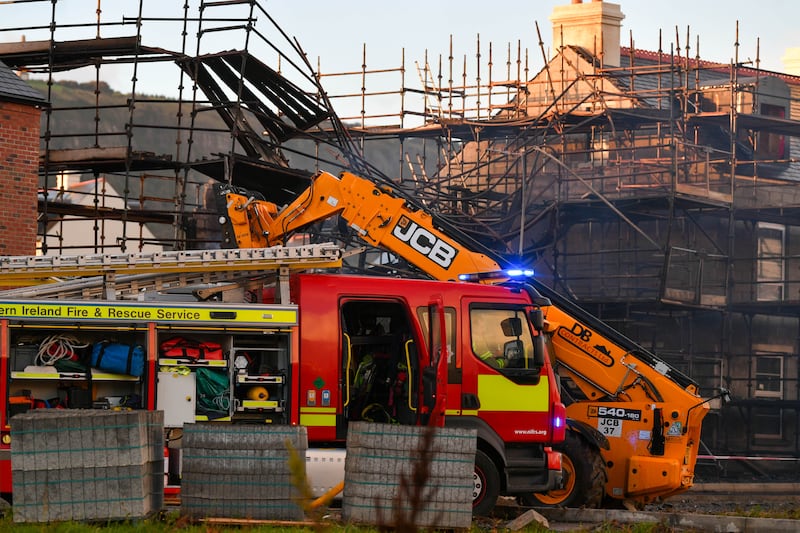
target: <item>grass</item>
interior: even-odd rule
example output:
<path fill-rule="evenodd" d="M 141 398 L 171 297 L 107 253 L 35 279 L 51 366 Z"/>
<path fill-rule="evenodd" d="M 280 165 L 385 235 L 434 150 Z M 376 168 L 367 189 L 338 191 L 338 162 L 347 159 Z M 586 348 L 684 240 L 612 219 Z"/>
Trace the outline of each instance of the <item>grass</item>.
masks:
<path fill-rule="evenodd" d="M 191 522 L 181 518 L 176 512 L 166 514 L 162 517 L 128 522 L 88 523 L 68 522 L 45 524 L 15 524 L 10 516 L 0 517 L 0 531 L 8 533 L 221 533 L 312 533 L 316 528 L 309 527 L 292 527 L 267 525 L 230 526 Z M 667 533 L 671 531 L 657 524 L 644 524 L 626 525 L 609 523 L 572 530 L 576 533 L 584 532 L 601 533 Z M 330 525 L 326 530 L 338 533 L 377 533 L 379 529 L 362 526 L 342 525 Z M 481 526 L 473 525 L 470 532 L 479 533 L 503 531 L 502 527 Z M 538 525 L 534 525 L 521 530 L 525 533 L 543 533 L 551 531 Z"/>
<path fill-rule="evenodd" d="M 11 513 L 0 517 L 0 531 L 7 533 L 243 533 L 317 533 L 321 531 L 336 533 L 378 533 L 391 529 L 386 527 L 373 527 L 342 524 L 332 521 L 327 521 L 319 515 L 314 526 L 291 526 L 267 524 L 237 525 L 213 524 L 202 522 L 194 522 L 183 517 L 176 511 L 171 511 L 149 519 L 130 521 L 115 521 L 91 523 L 71 522 L 18 524 L 13 522 Z M 686 529 L 676 530 L 662 524 L 654 523 L 625 524 L 613 521 L 600 524 L 577 526 L 569 531 L 573 533 L 672 533 L 678 531 L 686 533 Z M 761 518 L 775 518 L 800 519 L 800 509 L 788 509 L 784 512 L 774 512 L 753 508 L 734 515 Z M 506 531 L 503 527 L 505 520 L 482 519 L 473 523 L 469 533 L 494 533 Z M 521 533 L 545 533 L 554 531 L 534 523 L 521 530 Z"/>
<path fill-rule="evenodd" d="M 189 533 L 223 533 L 236 531 L 241 532 L 244 528 L 240 527 L 211 525 L 203 523 L 194 523 L 184 520 L 176 513 L 171 513 L 164 516 L 145 520 L 95 523 L 65 522 L 35 524 L 31 523 L 23 524 L 15 524 L 10 516 L 0 519 L 0 531 L 12 533 L 137 533 L 170 533 L 174 532 Z M 295 527 L 280 527 L 261 525 L 257 526 L 247 526 L 246 531 L 254 533 L 262 532 L 279 533 L 310 532 L 311 528 Z"/>
<path fill-rule="evenodd" d="M 800 507 L 788 504 L 777 508 L 764 508 L 760 505 L 756 505 L 743 509 L 738 509 L 734 512 L 724 513 L 726 515 L 750 517 L 751 518 L 766 518 L 787 519 L 800 520 Z"/>

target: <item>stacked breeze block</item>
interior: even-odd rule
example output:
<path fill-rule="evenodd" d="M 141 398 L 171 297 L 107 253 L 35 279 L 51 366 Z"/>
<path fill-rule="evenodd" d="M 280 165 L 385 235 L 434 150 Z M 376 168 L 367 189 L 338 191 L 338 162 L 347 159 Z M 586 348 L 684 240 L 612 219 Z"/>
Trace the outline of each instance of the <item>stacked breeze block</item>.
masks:
<path fill-rule="evenodd" d="M 14 522 L 31 522 L 117 520 L 143 518 L 163 508 L 164 466 L 163 411 L 117 411 L 81 409 L 68 410 L 42 409 L 16 415 L 11 418 L 11 455 Z"/>
<path fill-rule="evenodd" d="M 303 520 L 304 512 L 297 502 L 298 494 L 290 470 L 290 446 L 299 455 L 299 475 L 305 477 L 305 458 L 308 445 L 306 428 L 301 426 L 274 425 L 231 425 L 201 424 L 184 424 L 182 447 L 181 513 L 192 518 L 213 517 L 288 520 Z"/>
<path fill-rule="evenodd" d="M 477 430 L 450 428 L 436 428 L 356 422 L 349 424 L 345 465 L 345 483 L 342 505 L 342 516 L 345 521 L 393 527 L 400 526 L 400 520 L 415 527 L 450 529 L 471 528 L 474 461 L 477 445 Z M 431 456 L 427 482 L 417 487 L 412 476 L 414 465 L 419 463 L 424 432 L 434 430 L 430 448 Z M 414 495 L 420 495 L 420 502 L 415 511 L 410 501 Z"/>

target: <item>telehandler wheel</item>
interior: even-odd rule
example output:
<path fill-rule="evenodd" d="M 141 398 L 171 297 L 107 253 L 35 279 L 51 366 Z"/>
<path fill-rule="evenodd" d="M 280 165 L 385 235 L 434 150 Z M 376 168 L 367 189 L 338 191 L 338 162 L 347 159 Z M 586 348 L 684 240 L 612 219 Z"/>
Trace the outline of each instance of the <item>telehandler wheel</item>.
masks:
<path fill-rule="evenodd" d="M 474 482 L 473 495 L 473 515 L 478 516 L 488 516 L 496 504 L 499 495 L 500 483 L 500 476 L 496 466 L 486 453 L 480 450 L 476 450 L 475 463 L 473 477 Z"/>
<path fill-rule="evenodd" d="M 564 443 L 553 448 L 562 453 L 563 487 L 544 493 L 536 493 L 519 497 L 519 501 L 522 505 L 531 506 L 558 507 L 579 507 L 596 508 L 600 507 L 605 493 L 606 471 L 604 462 L 598 450 L 590 445 L 576 433 L 568 430 Z"/>

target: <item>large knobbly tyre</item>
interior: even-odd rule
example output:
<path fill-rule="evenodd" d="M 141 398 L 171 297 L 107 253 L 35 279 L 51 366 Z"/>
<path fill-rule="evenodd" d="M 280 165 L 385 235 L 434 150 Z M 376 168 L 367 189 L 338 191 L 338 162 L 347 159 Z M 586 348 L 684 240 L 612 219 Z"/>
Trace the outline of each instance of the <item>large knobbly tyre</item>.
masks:
<path fill-rule="evenodd" d="M 598 508 L 602 504 L 607 476 L 604 462 L 598 449 L 589 445 L 586 441 L 573 431 L 568 431 L 564 443 L 553 448 L 562 453 L 563 487 L 544 493 L 537 493 L 520 497 L 520 501 L 523 505 L 532 506 L 557 507 L 575 507 Z"/>
<path fill-rule="evenodd" d="M 493 509 L 498 499 L 500 487 L 500 476 L 496 466 L 492 460 L 481 450 L 477 450 L 475 457 L 473 498 L 473 515 L 478 516 L 487 516 Z"/>

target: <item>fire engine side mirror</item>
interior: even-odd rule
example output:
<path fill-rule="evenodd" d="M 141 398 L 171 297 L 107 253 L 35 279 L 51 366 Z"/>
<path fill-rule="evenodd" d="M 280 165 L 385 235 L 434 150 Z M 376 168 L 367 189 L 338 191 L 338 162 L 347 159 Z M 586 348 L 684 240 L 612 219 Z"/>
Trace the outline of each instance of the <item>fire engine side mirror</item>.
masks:
<path fill-rule="evenodd" d="M 529 319 L 537 332 L 541 332 L 544 327 L 544 320 L 543 313 L 541 309 L 535 309 L 530 311 L 529 315 Z"/>
<path fill-rule="evenodd" d="M 501 326 L 504 336 L 509 337 L 519 337 L 522 333 L 522 322 L 520 318 L 516 317 L 510 317 L 501 321 Z"/>

